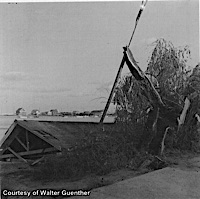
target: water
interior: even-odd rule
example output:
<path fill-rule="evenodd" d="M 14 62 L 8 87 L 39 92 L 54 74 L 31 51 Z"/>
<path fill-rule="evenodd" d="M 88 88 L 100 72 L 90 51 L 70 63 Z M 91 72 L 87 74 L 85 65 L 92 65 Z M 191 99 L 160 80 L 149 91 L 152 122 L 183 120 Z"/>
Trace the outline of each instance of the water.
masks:
<path fill-rule="evenodd" d="M 7 130 L 14 121 L 14 120 L 18 118 L 17 116 L 1 116 L 0 114 L 0 141 L 4 135 L 5 134 Z"/>

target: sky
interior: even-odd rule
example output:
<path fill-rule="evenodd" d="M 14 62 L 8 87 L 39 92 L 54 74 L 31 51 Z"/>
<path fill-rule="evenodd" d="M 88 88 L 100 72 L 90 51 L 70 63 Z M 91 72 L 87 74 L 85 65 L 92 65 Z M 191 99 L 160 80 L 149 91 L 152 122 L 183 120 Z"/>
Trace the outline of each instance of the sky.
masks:
<path fill-rule="evenodd" d="M 61 111 L 82 111 L 98 109 L 104 109 L 107 100 L 123 56 L 123 47 L 127 45 L 129 41 L 135 24 L 135 20 L 142 1 L 132 1 L 112 2 L 105 1 L 101 2 L 32 2 L 26 3 L 20 2 L 16 4 L 0 3 L 0 114 L 5 113 L 14 113 L 19 107 L 23 107 L 28 113 L 33 109 L 38 109 L 41 111 L 47 111 L 51 109 L 57 109 Z M 191 52 L 191 59 L 189 63 L 193 68 L 199 61 L 199 4 L 198 0 L 175 1 L 148 1 L 145 9 L 141 17 L 132 41 L 130 48 L 143 71 L 146 69 L 148 59 L 151 54 L 153 47 L 151 43 L 159 38 L 163 38 L 177 46 L 189 45 Z M 124 67 L 122 75 L 129 73 L 126 65 Z"/>

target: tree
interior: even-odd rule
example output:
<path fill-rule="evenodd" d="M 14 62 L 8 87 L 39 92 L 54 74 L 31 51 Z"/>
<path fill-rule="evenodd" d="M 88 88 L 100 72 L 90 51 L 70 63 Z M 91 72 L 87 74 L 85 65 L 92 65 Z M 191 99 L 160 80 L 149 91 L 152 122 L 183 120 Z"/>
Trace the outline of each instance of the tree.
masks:
<path fill-rule="evenodd" d="M 152 53 L 150 60 L 149 58 L 148 66 L 146 72 L 148 74 L 156 78 L 158 82 L 160 91 L 160 95 L 161 95 L 163 100 L 174 101 L 172 102 L 177 103 L 183 106 L 184 102 L 184 97 L 183 93 L 186 87 L 187 83 L 187 79 L 189 76 L 191 72 L 187 64 L 188 60 L 190 57 L 190 51 L 188 46 L 181 47 L 177 48 L 175 48 L 171 42 L 167 42 L 166 40 L 162 39 L 158 39 L 155 43 L 154 41 L 155 46 Z"/>
<path fill-rule="evenodd" d="M 190 103 L 185 119 L 185 122 L 180 126 L 178 134 L 177 144 L 180 146 L 188 149 L 197 150 L 197 144 L 200 138 L 200 136 L 197 128 L 198 128 L 197 122 L 199 122 L 200 110 L 200 65 L 198 64 L 193 70 L 191 75 L 188 77 L 187 81 L 187 85 L 184 92 L 183 92 L 185 96 L 189 99 Z"/>
<path fill-rule="evenodd" d="M 16 111 L 16 115 L 21 116 L 26 116 L 26 111 L 22 108 L 18 108 Z"/>
<path fill-rule="evenodd" d="M 142 117 L 144 118 L 144 129 L 138 144 L 139 149 L 143 148 L 151 153 L 158 154 L 162 151 L 161 146 L 166 136 L 169 127 L 175 129 L 178 127 L 177 119 L 180 115 L 185 105 L 185 98 L 189 95 L 185 92 L 188 91 L 188 85 L 190 86 L 190 90 L 196 88 L 193 84 L 198 80 L 197 69 L 193 70 L 192 76 L 191 71 L 187 63 L 190 56 L 190 51 L 188 46 L 180 48 L 175 48 L 171 42 L 168 42 L 163 39 L 159 39 L 154 43 L 155 45 L 148 63 L 148 67 L 145 73 L 139 78 L 132 73 L 133 76 L 130 75 L 123 77 L 118 86 L 115 94 L 114 101 L 117 105 L 118 115 L 121 121 L 129 122 L 133 120 L 137 120 Z M 135 69 L 139 70 L 139 74 L 143 74 L 140 70 L 135 62 Z M 149 85 L 148 78 L 151 82 Z M 145 78 L 141 77 L 145 76 Z"/>

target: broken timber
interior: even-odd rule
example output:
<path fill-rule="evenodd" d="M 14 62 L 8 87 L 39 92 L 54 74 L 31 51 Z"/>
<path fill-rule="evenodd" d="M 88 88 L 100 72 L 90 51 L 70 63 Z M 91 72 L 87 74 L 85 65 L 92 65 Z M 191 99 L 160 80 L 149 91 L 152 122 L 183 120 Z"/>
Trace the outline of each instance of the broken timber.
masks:
<path fill-rule="evenodd" d="M 83 139 L 86 134 L 95 131 L 100 131 L 101 129 L 97 122 L 86 122 L 50 121 L 30 120 L 15 120 L 5 134 L 0 144 L 0 160 L 4 160 L 8 159 L 17 158 L 24 162 L 28 162 L 29 158 L 31 160 L 45 155 L 51 153 L 56 153 L 64 151 L 68 151 L 70 148 L 75 146 L 79 142 Z M 113 129 L 114 120 L 113 122 L 108 122 L 103 124 L 104 130 Z M 37 163 L 42 159 L 37 159 L 33 164 Z"/>
<path fill-rule="evenodd" d="M 124 55 L 112 89 L 107 103 L 104 112 L 100 121 L 103 122 L 105 116 L 111 101 L 122 69 L 125 63 L 128 67 L 131 73 L 136 80 L 141 82 L 143 87 L 144 87 L 143 94 L 148 100 L 152 106 L 148 115 L 147 121 L 139 143 L 137 148 L 139 149 L 143 148 L 151 153 L 158 154 L 162 152 L 164 147 L 163 145 L 165 140 L 166 134 L 168 127 L 173 127 L 177 126 L 176 124 L 176 120 L 179 115 L 181 109 L 174 104 L 175 108 L 173 106 L 171 107 L 167 101 L 164 102 L 155 88 L 153 84 L 144 72 L 140 68 L 134 58 L 132 53 L 128 47 L 124 47 Z"/>
<path fill-rule="evenodd" d="M 140 68 L 134 58 L 132 53 L 128 47 L 124 47 L 124 52 L 126 63 L 130 71 L 135 78 L 135 79 L 139 81 L 143 80 L 146 85 L 151 89 L 152 99 L 153 97 L 154 102 L 160 106 L 164 107 L 165 105 L 161 98 L 159 94 L 156 90 L 152 83 L 142 70 Z"/>
<path fill-rule="evenodd" d="M 123 68 L 125 61 L 125 55 L 122 59 L 118 72 L 116 77 L 111 91 L 109 97 L 105 108 L 103 112 L 102 116 L 100 120 L 100 123 L 103 123 L 105 117 L 107 112 L 112 99 L 114 94 L 115 89 L 117 85 L 118 81 L 120 77 L 121 72 Z"/>
<path fill-rule="evenodd" d="M 139 149 L 143 148 L 149 152 L 157 155 L 158 154 L 162 153 L 164 149 L 164 142 L 166 135 L 167 130 L 168 132 L 168 127 L 176 127 L 176 120 L 178 116 L 180 111 L 180 107 L 175 107 L 178 109 L 174 109 L 174 110 L 163 101 L 159 94 L 150 80 L 140 68 L 134 58 L 132 53 L 128 47 L 124 48 L 124 54 L 126 62 L 127 65 L 130 71 L 135 78 L 136 80 L 141 81 L 145 89 L 143 94 L 145 95 L 151 104 L 152 108 L 148 115 L 147 121 L 142 135 L 140 141 L 138 145 L 138 149 Z"/>
<path fill-rule="evenodd" d="M 160 96 L 156 90 L 152 83 L 149 79 L 140 68 L 134 58 L 132 54 L 132 53 L 128 47 L 124 47 L 124 55 L 121 62 L 118 72 L 116 77 L 111 91 L 106 105 L 101 118 L 100 121 L 100 123 L 102 123 L 105 117 L 112 99 L 116 87 L 119 79 L 120 77 L 120 75 L 125 63 L 126 63 L 130 71 L 135 78 L 135 79 L 139 81 L 141 80 L 145 81 L 145 84 L 149 85 L 152 91 L 151 93 L 152 93 L 155 102 L 160 104 L 159 105 L 163 107 L 165 106 Z"/>

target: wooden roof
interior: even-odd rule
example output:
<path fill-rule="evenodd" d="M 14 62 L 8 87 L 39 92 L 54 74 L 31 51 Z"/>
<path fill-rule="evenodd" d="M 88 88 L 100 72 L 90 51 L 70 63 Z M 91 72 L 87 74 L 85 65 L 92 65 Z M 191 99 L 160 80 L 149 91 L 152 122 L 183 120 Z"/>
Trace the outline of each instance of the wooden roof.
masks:
<path fill-rule="evenodd" d="M 57 150 L 67 149 L 73 146 L 83 138 L 85 134 L 96 131 L 96 132 L 101 130 L 102 132 L 102 126 L 98 125 L 100 124 L 96 122 L 71 122 L 53 121 L 49 121 L 29 120 L 15 120 L 13 124 L 10 127 L 1 141 L 1 148 L 3 148 L 7 145 L 6 143 L 16 126 L 19 126 L 25 129 L 56 148 Z M 103 124 L 105 129 L 106 128 L 111 128 L 113 127 L 112 123 L 106 123 L 108 124 Z"/>

